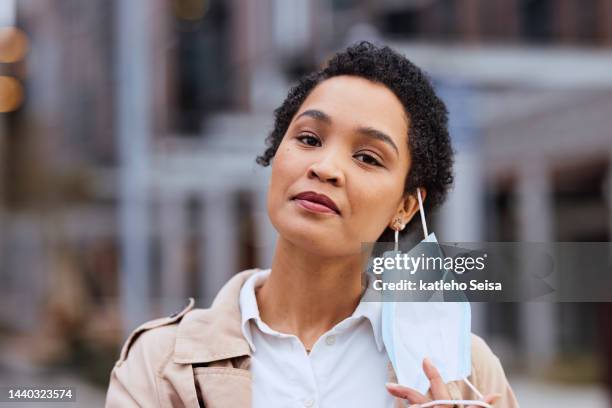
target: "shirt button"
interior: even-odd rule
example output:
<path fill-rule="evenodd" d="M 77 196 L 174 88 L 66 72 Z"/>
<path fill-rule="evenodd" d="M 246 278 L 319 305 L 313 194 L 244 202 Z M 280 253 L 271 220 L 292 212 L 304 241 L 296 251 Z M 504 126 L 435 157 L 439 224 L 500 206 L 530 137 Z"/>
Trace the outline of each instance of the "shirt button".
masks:
<path fill-rule="evenodd" d="M 330 345 L 334 345 L 336 340 L 336 336 L 334 335 L 329 335 L 331 336 L 327 336 L 325 342 L 326 340 L 326 344 L 332 346 Z"/>
<path fill-rule="evenodd" d="M 315 402 L 314 399 L 310 398 L 308 398 L 304 403 L 304 407 L 308 407 L 307 408 L 313 407 Z"/>

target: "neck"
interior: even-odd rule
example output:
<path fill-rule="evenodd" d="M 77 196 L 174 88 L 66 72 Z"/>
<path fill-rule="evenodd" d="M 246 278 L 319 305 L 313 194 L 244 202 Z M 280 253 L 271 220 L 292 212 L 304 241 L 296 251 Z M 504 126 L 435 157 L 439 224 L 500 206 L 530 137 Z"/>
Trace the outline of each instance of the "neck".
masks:
<path fill-rule="evenodd" d="M 319 337 L 338 323 L 351 315 L 359 303 L 362 294 L 361 271 L 362 265 L 361 254 L 344 257 L 325 258 L 305 251 L 279 236 L 272 264 L 270 276 L 257 292 L 257 299 L 261 317 L 271 328 L 280 332 L 296 335 L 309 350 Z"/>

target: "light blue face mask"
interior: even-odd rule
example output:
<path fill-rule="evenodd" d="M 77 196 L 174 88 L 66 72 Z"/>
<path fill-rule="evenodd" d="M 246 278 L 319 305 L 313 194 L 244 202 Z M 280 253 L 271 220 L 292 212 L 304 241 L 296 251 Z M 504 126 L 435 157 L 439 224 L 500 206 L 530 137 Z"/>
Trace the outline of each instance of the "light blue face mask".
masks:
<path fill-rule="evenodd" d="M 399 384 L 413 388 L 423 394 L 429 389 L 430 383 L 422 368 L 423 361 L 427 356 L 437 368 L 444 382 L 464 380 L 480 399 L 483 395 L 466 379 L 471 373 L 471 312 L 469 302 L 445 302 L 440 292 L 432 296 L 429 301 L 388 301 L 382 303 L 382 326 L 383 340 L 390 360 L 396 373 Z M 409 257 L 425 254 L 429 256 L 443 256 L 434 233 L 428 234 L 420 190 L 417 189 L 420 213 L 425 239 L 407 253 Z M 469 400 L 438 400 L 419 405 L 425 407 L 443 404 L 471 404 L 486 407 L 491 406 L 483 401 Z M 395 256 L 398 252 L 398 230 L 395 230 L 395 250 L 387 252 L 382 257 Z M 444 271 L 444 277 L 453 272 Z"/>

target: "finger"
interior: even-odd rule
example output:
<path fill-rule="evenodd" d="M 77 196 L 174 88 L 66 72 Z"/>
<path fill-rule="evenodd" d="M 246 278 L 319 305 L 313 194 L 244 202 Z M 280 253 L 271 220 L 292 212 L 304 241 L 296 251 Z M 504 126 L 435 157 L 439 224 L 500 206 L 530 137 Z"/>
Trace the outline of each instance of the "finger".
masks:
<path fill-rule="evenodd" d="M 490 394 L 486 396 L 485 397 L 485 402 L 486 402 L 492 405 L 496 403 L 501 397 L 502 395 L 499 393 L 493 393 L 495 394 Z"/>
<path fill-rule="evenodd" d="M 430 386 L 432 395 L 434 400 L 447 399 L 451 399 L 451 395 L 438 370 L 433 364 L 429 358 L 425 358 L 423 361 L 423 369 L 430 382 Z"/>
<path fill-rule="evenodd" d="M 387 383 L 386 386 L 387 389 L 393 396 L 407 400 L 412 404 L 416 403 L 417 404 L 424 403 L 429 401 L 429 399 L 417 391 L 411 388 L 403 386 L 393 383 Z"/>

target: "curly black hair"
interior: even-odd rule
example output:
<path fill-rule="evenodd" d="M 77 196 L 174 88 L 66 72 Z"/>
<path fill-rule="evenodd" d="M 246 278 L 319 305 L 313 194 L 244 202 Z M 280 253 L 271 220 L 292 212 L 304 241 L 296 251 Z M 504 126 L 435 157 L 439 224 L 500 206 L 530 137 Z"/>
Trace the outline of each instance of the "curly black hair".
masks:
<path fill-rule="evenodd" d="M 294 116 L 311 91 L 319 84 L 329 78 L 342 75 L 358 76 L 384 85 L 392 91 L 400 100 L 409 119 L 408 142 L 412 165 L 406 178 L 404 194 L 416 193 L 416 187 L 423 187 L 428 191 L 424 206 L 427 215 L 445 201 L 448 190 L 454 181 L 453 170 L 454 154 L 448 130 L 448 113 L 445 105 L 436 94 L 427 76 L 415 65 L 406 58 L 387 46 L 380 47 L 363 40 L 334 55 L 325 67 L 302 78 L 289 92 L 282 105 L 274 111 L 275 123 L 272 131 L 266 139 L 266 151 L 255 159 L 261 166 L 269 166 Z M 388 241 L 392 230 L 388 227 L 377 241 Z M 412 230 L 417 217 L 413 217 L 404 233 Z"/>

